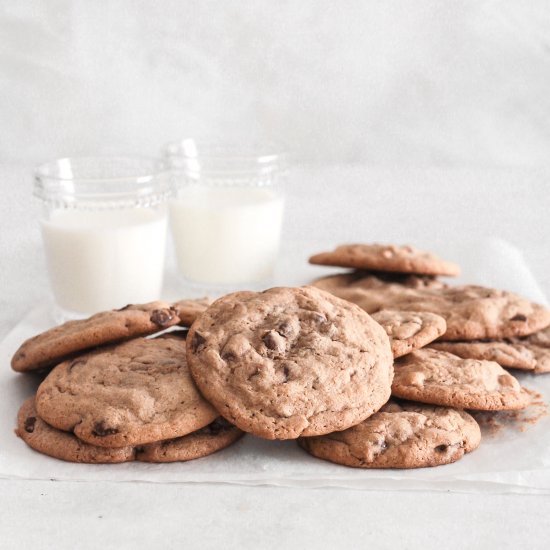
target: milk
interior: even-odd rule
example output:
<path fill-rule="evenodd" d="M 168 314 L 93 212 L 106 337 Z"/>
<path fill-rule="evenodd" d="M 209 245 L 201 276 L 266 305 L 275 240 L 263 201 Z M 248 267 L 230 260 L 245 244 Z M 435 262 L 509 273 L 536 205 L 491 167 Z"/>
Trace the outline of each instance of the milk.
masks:
<path fill-rule="evenodd" d="M 210 284 L 239 284 L 262 281 L 272 276 L 279 247 L 283 212 L 283 197 L 268 189 L 243 187 L 217 187 L 196 185 L 181 189 L 178 196 L 170 202 L 170 221 L 174 239 L 179 270 L 187 279 Z"/>
<path fill-rule="evenodd" d="M 137 208 L 99 211 L 71 210 L 54 210 L 49 219 L 42 221 L 42 231 L 48 270 L 55 299 L 60 307 L 71 312 L 88 314 L 103 310 L 121 307 L 129 303 L 142 303 L 158 299 L 161 291 L 163 275 L 166 231 L 166 212 Z"/>

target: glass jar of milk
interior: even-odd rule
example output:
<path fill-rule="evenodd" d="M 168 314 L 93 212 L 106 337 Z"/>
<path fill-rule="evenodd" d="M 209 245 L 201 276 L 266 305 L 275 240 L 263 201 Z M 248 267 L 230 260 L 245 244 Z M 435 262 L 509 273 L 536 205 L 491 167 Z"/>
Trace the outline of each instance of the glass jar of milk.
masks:
<path fill-rule="evenodd" d="M 167 219 L 166 203 L 171 191 L 170 173 L 159 160 L 143 158 L 100 157 L 96 158 L 65 158 L 39 167 L 35 173 L 34 194 L 42 204 L 41 228 L 48 272 L 56 304 L 60 310 L 56 311 L 58 320 L 81 317 L 100 311 L 124 306 L 129 303 L 143 303 L 158 299 L 162 290 Z"/>
<path fill-rule="evenodd" d="M 266 282 L 272 277 L 279 248 L 283 215 L 283 183 L 286 176 L 284 157 L 279 153 L 262 151 L 257 148 L 244 149 L 223 145 L 204 145 L 188 139 L 169 144 L 164 148 L 164 157 L 174 174 L 175 195 L 170 202 L 170 220 L 179 271 L 188 282 L 223 288 L 252 286 L 256 283 Z"/>

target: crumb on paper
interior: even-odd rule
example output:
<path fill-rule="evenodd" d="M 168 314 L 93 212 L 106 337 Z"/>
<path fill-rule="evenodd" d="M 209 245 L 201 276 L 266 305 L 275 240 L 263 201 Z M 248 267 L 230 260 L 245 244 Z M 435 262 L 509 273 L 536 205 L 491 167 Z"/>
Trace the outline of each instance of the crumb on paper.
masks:
<path fill-rule="evenodd" d="M 537 423 L 544 417 L 548 415 L 548 405 L 544 400 L 542 394 L 533 390 L 526 389 L 531 398 L 530 404 L 525 409 L 513 411 L 497 411 L 493 412 L 485 411 L 472 413 L 481 428 L 483 435 L 491 437 L 496 435 L 505 428 L 509 428 L 520 432 L 524 432 Z"/>

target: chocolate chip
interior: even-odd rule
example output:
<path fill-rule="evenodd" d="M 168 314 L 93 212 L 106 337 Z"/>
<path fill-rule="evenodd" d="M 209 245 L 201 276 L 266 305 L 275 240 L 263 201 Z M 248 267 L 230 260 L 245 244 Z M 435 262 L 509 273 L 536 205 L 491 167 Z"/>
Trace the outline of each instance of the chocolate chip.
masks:
<path fill-rule="evenodd" d="M 290 374 L 290 370 L 288 366 L 286 365 L 284 365 L 283 370 L 284 377 L 285 379 L 285 383 L 288 382 Z"/>
<path fill-rule="evenodd" d="M 435 451 L 442 453 L 446 452 L 448 448 L 448 445 L 444 444 L 442 444 L 435 447 Z"/>
<path fill-rule="evenodd" d="M 174 311 L 171 307 L 170 309 L 159 309 L 155 310 L 151 313 L 150 320 L 158 326 L 163 327 L 167 325 L 174 317 Z"/>
<path fill-rule="evenodd" d="M 229 351 L 225 352 L 223 352 L 221 356 L 222 359 L 227 362 L 235 361 L 237 358 L 237 357 L 233 352 Z"/>
<path fill-rule="evenodd" d="M 101 437 L 115 434 L 119 432 L 119 430 L 115 428 L 108 428 L 104 421 L 100 421 L 95 424 L 92 433 L 93 435 Z"/>
<path fill-rule="evenodd" d="M 191 348 L 192 346 L 192 351 L 195 352 L 200 351 L 200 348 L 205 345 L 206 340 L 199 332 L 195 332 L 193 336 L 192 343 Z"/>
<path fill-rule="evenodd" d="M 521 314 L 517 314 L 511 318 L 510 317 L 510 321 L 520 321 L 524 322 L 527 321 L 527 317 L 525 315 Z"/>
<path fill-rule="evenodd" d="M 29 417 L 25 419 L 24 426 L 25 431 L 29 433 L 33 433 L 36 421 L 36 417 Z"/>
<path fill-rule="evenodd" d="M 210 435 L 216 435 L 220 433 L 229 430 L 233 426 L 223 418 L 218 418 L 203 429 Z"/>
<path fill-rule="evenodd" d="M 280 335 L 284 337 L 288 337 L 292 335 L 293 331 L 293 328 L 291 323 L 287 321 L 281 323 L 277 329 L 277 331 Z"/>
<path fill-rule="evenodd" d="M 271 330 L 270 332 L 268 332 L 263 336 L 262 340 L 268 349 L 275 350 L 279 349 L 278 348 L 278 343 L 275 337 L 272 332 Z"/>

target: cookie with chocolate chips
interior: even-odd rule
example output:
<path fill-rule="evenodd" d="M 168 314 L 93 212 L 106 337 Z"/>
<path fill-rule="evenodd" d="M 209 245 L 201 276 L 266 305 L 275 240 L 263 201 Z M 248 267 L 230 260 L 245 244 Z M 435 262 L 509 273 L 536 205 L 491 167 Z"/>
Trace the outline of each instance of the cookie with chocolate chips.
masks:
<path fill-rule="evenodd" d="M 225 296 L 213 303 L 191 327 L 187 341 L 188 359 L 191 372 L 201 392 L 223 416 L 243 430 L 268 439 L 286 439 L 323 434 L 345 429 L 360 422 L 375 412 L 387 401 L 391 384 L 393 359 L 388 337 L 382 328 L 358 307 L 312 287 L 298 288 L 275 288 L 262 292 L 239 292 Z"/>
<path fill-rule="evenodd" d="M 530 401 L 528 392 L 522 388 L 518 381 L 495 362 L 478 360 L 464 359 L 446 352 L 425 348 L 413 352 L 395 361 L 395 374 L 392 386 L 392 395 L 399 398 L 461 409 L 484 410 L 515 410 L 525 408 Z"/>
<path fill-rule="evenodd" d="M 368 313 L 371 314 L 385 308 L 392 308 L 393 302 L 398 303 L 408 297 L 414 298 L 420 295 L 416 290 L 427 289 L 439 289 L 448 288 L 446 284 L 434 278 L 425 276 L 360 272 L 355 272 L 327 276 L 315 280 L 311 285 L 326 291 L 334 295 L 358 305 Z"/>
<path fill-rule="evenodd" d="M 550 373 L 550 326 L 543 330 L 524 337 L 509 338 L 501 340 L 481 340 L 448 342 L 444 341 L 430 343 L 431 348 L 452 353 L 463 358 L 487 360 L 495 361 L 504 367 L 530 371 L 537 374 Z"/>
<path fill-rule="evenodd" d="M 80 440 L 72 433 L 60 430 L 49 425 L 39 417 L 35 407 L 34 398 L 29 398 L 20 408 L 16 433 L 29 447 L 43 454 L 66 461 L 91 464 L 128 462 L 135 460 L 146 462 L 167 462 L 186 461 L 210 455 L 232 444 L 245 434 L 220 417 L 207 426 L 199 430 L 178 438 L 148 444 L 137 447 L 130 446 L 115 448 L 100 447 Z"/>
<path fill-rule="evenodd" d="M 129 305 L 121 309 L 98 313 L 86 319 L 70 321 L 48 330 L 25 341 L 16 352 L 11 361 L 12 368 L 19 372 L 38 370 L 54 366 L 67 358 L 92 348 L 141 336 L 153 334 L 180 323 L 178 312 L 170 303 L 159 301 L 137 305 Z"/>
<path fill-rule="evenodd" d="M 423 251 L 411 246 L 404 246 L 373 244 L 347 244 L 338 246 L 335 250 L 328 252 L 323 252 L 310 257 L 309 262 L 313 264 L 355 268 L 355 269 L 428 275 L 456 276 L 461 272 L 458 265 L 443 259 L 429 252 Z"/>
<path fill-rule="evenodd" d="M 199 394 L 190 376 L 186 360 L 185 339 L 173 334 L 151 339 L 140 338 L 88 354 L 62 363 L 53 369 L 39 387 L 36 399 L 36 407 L 41 418 L 51 425 L 61 430 L 72 432 L 80 439 L 97 446 L 112 447 L 134 446 L 182 436 L 205 426 L 214 420 L 219 414 Z"/>
<path fill-rule="evenodd" d="M 523 370 L 533 371 L 537 363 L 535 355 L 528 347 L 522 344 L 512 342 L 511 338 L 506 340 L 483 340 L 461 341 L 450 341 L 432 342 L 429 347 L 433 349 L 450 353 L 462 358 L 471 359 L 494 361 L 503 367 L 512 368 Z"/>
<path fill-rule="evenodd" d="M 406 285 L 387 281 L 371 275 L 363 276 L 352 274 L 322 278 L 312 284 L 341 298 L 355 303 L 370 314 L 385 309 L 434 313 L 444 318 L 447 325 L 446 333 L 441 336 L 442 340 L 461 340 L 496 339 L 526 336 L 543 329 L 550 324 L 550 311 L 542 305 L 534 303 L 511 292 L 473 285 L 438 288 Z"/>
<path fill-rule="evenodd" d="M 416 468 L 437 466 L 454 462 L 478 447 L 481 437 L 479 426 L 472 416 L 463 411 L 414 403 L 398 403 L 391 401 L 378 412 L 359 424 L 344 431 L 318 437 L 300 438 L 299 443 L 307 452 L 316 457 L 339 464 L 360 468 Z"/>
<path fill-rule="evenodd" d="M 393 354 L 395 358 L 400 357 L 415 350 L 423 347 L 432 342 L 446 332 L 446 324 L 445 319 L 437 315 L 427 312 L 403 312 L 392 310 L 382 310 L 373 314 L 372 318 L 382 326 L 390 338 L 390 342 Z"/>

